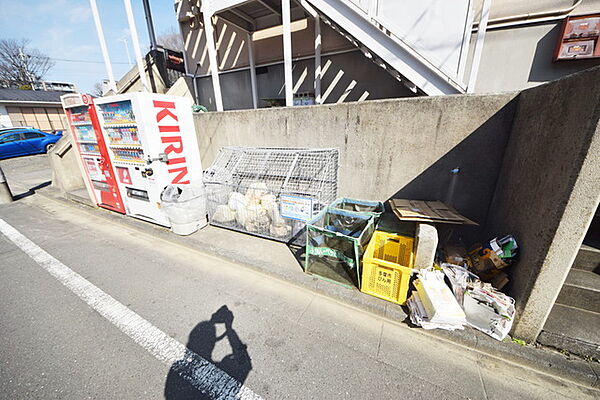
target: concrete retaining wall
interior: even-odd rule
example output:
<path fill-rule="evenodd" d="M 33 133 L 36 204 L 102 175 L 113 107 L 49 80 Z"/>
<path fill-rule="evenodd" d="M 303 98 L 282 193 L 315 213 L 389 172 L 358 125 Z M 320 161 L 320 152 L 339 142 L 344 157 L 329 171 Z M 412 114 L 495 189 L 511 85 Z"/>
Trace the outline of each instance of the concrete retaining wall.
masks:
<path fill-rule="evenodd" d="M 64 193 L 85 188 L 85 184 L 78 164 L 77 155 L 73 149 L 70 134 L 65 133 L 48 154 L 52 170 L 52 185 L 56 187 Z"/>
<path fill-rule="evenodd" d="M 394 196 L 431 200 L 446 199 L 450 189 L 451 169 L 459 166 L 460 172 L 456 180 L 452 202 L 459 211 L 482 224 L 485 220 L 499 172 L 515 109 L 515 94 L 428 97 L 330 105 L 197 114 L 195 120 L 203 164 L 209 167 L 221 146 L 300 147 L 332 147 L 340 149 L 339 194 L 356 198 L 384 200 Z"/>
<path fill-rule="evenodd" d="M 600 200 L 600 129 L 598 123 L 600 115 L 600 68 L 595 68 L 539 87 L 526 90 L 521 93 L 511 135 L 486 230 L 493 235 L 512 233 L 518 239 L 521 255 L 520 262 L 511 270 L 512 282 L 510 293 L 515 297 L 520 318 L 514 328 L 515 335 L 528 340 L 536 339 L 555 301 L 578 251 Z"/>

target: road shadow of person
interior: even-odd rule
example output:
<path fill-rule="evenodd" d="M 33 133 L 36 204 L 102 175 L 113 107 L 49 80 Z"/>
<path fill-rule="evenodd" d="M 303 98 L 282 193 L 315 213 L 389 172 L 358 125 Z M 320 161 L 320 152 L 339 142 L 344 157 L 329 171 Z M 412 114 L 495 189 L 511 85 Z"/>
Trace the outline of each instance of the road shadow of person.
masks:
<path fill-rule="evenodd" d="M 190 333 L 187 344 L 187 348 L 225 372 L 239 382 L 243 384 L 252 368 L 251 359 L 247 350 L 247 346 L 242 342 L 232 326 L 234 316 L 227 306 L 223 305 L 212 315 L 210 320 L 198 323 Z M 164 395 L 166 400 L 211 399 L 208 395 L 203 393 L 186 380 L 182 378 L 178 372 L 182 370 L 183 365 L 190 361 L 183 359 L 172 364 L 165 383 Z M 218 341 L 227 339 L 233 352 L 217 362 L 213 361 L 212 354 Z M 224 324 L 225 332 L 217 337 L 217 324 Z M 233 398 L 238 393 L 228 393 Z"/>

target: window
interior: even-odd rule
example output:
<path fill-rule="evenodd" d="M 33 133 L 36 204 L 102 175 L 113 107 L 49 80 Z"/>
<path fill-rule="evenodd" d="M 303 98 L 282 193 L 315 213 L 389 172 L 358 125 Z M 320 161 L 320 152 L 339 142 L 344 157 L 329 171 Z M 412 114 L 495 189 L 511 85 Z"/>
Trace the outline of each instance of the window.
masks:
<path fill-rule="evenodd" d="M 21 133 L 12 133 L 14 134 L 10 134 L 0 137 L 0 143 L 7 143 L 14 142 L 20 140 L 21 140 Z"/>
<path fill-rule="evenodd" d="M 41 133 L 30 131 L 26 131 L 28 132 L 24 132 L 24 135 L 25 139 L 34 139 L 39 138 L 43 136 Z"/>

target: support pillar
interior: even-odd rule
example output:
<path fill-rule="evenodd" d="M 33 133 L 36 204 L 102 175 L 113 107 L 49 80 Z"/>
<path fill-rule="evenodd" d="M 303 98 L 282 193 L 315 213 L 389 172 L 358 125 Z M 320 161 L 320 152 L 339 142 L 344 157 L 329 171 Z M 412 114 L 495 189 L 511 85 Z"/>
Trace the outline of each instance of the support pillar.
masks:
<path fill-rule="evenodd" d="M 321 104 L 321 35 L 320 18 L 318 15 L 314 17 L 315 29 L 315 67 L 314 80 L 315 102 L 317 104 Z"/>
<path fill-rule="evenodd" d="M 478 29 L 473 59 L 467 89 L 467 93 L 472 93 L 475 91 L 475 87 L 478 74 L 478 71 L 482 54 L 484 42 L 492 0 L 484 0 L 483 2 L 479 25 L 478 24 Z"/>
<path fill-rule="evenodd" d="M 127 16 L 129 28 L 130 33 L 135 54 L 138 71 L 142 85 L 145 91 L 150 91 L 150 86 L 146 75 L 143 58 L 139 44 L 139 40 L 136 27 L 130 0 L 123 0 Z M 151 64 L 148 68 L 152 68 Z"/>
<path fill-rule="evenodd" d="M 293 89 L 292 66 L 292 54 L 291 31 L 291 23 L 290 0 L 282 0 L 282 11 L 283 33 L 284 70 L 285 82 L 285 92 L 286 106 L 293 106 Z"/>
<path fill-rule="evenodd" d="M 250 71 L 252 92 L 253 108 L 256 109 L 258 108 L 258 96 L 257 89 L 256 72 L 254 54 L 254 46 L 252 37 L 252 33 L 247 33 L 248 53 Z"/>
<path fill-rule="evenodd" d="M 96 0 L 90 0 L 90 4 L 93 17 L 101 50 L 109 82 L 109 87 L 117 94 L 117 88 L 107 48 L 104 35 L 102 25 L 99 16 Z"/>
<path fill-rule="evenodd" d="M 300 0 L 300 4 L 310 16 L 314 17 L 314 33 L 315 37 L 314 42 L 315 62 L 314 69 L 314 82 L 315 104 L 321 104 L 321 80 L 322 76 L 321 59 L 321 34 L 320 17 L 317 11 L 305 0 Z"/>
<path fill-rule="evenodd" d="M 203 11 L 204 31 L 206 38 L 210 68 L 216 107 L 217 111 L 222 111 L 224 110 L 223 106 L 217 59 L 214 37 L 214 30 L 212 22 L 212 15 L 205 10 Z"/>

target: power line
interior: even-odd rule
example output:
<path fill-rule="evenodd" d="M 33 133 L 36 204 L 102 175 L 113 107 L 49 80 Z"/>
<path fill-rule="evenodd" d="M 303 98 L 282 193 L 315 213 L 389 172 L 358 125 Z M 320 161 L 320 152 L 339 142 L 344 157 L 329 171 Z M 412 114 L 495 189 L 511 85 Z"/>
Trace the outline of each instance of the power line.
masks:
<path fill-rule="evenodd" d="M 100 64 L 104 64 L 104 62 L 100 61 L 82 60 L 66 59 L 49 57 L 50 60 L 63 62 L 84 63 Z M 130 63 L 124 62 L 113 62 L 111 61 L 112 64 L 122 64 L 127 65 Z"/>
<path fill-rule="evenodd" d="M 104 62 L 102 61 L 82 60 L 70 59 L 58 58 L 42 56 L 34 55 L 29 55 L 29 57 L 42 58 L 47 58 L 53 61 L 65 62 L 84 63 L 100 64 L 104 64 Z M 129 63 L 125 62 L 111 62 L 111 64 L 120 64 L 129 65 Z"/>

